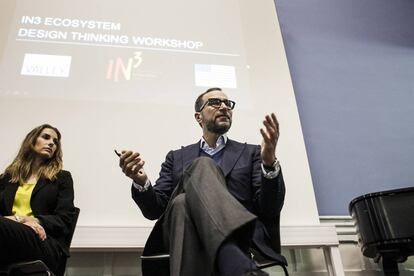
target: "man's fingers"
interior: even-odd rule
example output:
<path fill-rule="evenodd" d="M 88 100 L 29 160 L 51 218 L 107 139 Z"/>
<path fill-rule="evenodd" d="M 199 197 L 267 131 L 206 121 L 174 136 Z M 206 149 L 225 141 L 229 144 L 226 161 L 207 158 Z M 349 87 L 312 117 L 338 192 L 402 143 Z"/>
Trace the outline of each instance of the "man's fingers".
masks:
<path fill-rule="evenodd" d="M 137 164 L 141 161 L 141 158 L 137 157 L 139 158 L 137 158 L 126 163 L 125 164 L 125 168 L 129 169 L 136 165 Z"/>
<path fill-rule="evenodd" d="M 270 125 L 268 121 L 264 121 L 263 123 L 266 128 L 266 130 L 267 136 L 269 140 L 268 142 L 276 143 L 274 142 L 277 141 L 278 137 L 278 133 L 276 128 L 275 127 Z"/>
<path fill-rule="evenodd" d="M 135 175 L 139 174 L 143 174 L 142 169 L 145 163 L 145 161 L 141 160 L 137 165 L 133 167 L 132 172 Z"/>
<path fill-rule="evenodd" d="M 276 125 L 278 125 L 278 121 L 276 115 L 273 113 L 271 113 L 271 117 L 273 121 L 273 123 L 274 121 Z"/>
<path fill-rule="evenodd" d="M 120 162 L 120 164 L 124 164 L 124 165 L 129 163 L 134 160 L 140 156 L 140 153 L 136 152 L 128 151 L 125 155 L 121 155 Z"/>
<path fill-rule="evenodd" d="M 124 166 L 123 171 L 124 173 L 129 174 L 133 173 L 135 168 L 138 166 L 139 166 L 139 164 L 142 160 L 139 158 L 136 159 L 128 163 Z"/>
<path fill-rule="evenodd" d="M 263 123 L 266 128 L 266 130 L 271 138 L 274 140 L 277 140 L 279 136 L 279 124 L 277 120 L 276 115 L 273 113 L 270 114 L 272 115 L 266 115 L 264 120 Z"/>
<path fill-rule="evenodd" d="M 261 127 L 260 132 L 265 142 L 268 143 L 272 140 L 271 139 L 266 131 L 264 131 Z"/>
<path fill-rule="evenodd" d="M 277 130 L 278 128 L 278 122 L 275 114 L 273 113 L 270 114 L 272 115 L 267 115 L 266 114 L 265 119 L 271 127 Z"/>
<path fill-rule="evenodd" d="M 119 162 L 119 166 L 124 169 L 125 167 L 126 166 L 137 159 L 140 155 L 141 154 L 137 152 L 127 151 L 121 151 L 123 152 L 121 155 Z"/>
<path fill-rule="evenodd" d="M 119 159 L 119 166 L 122 167 L 123 167 L 123 165 L 125 161 L 125 159 L 131 155 L 132 155 L 132 151 L 126 151 L 122 150 L 121 155 Z"/>
<path fill-rule="evenodd" d="M 119 164 L 124 174 L 135 181 L 140 182 L 140 177 L 142 177 L 146 176 L 145 172 L 143 169 L 145 162 L 141 157 L 139 152 L 129 151 L 122 150 L 121 153 Z"/>
<path fill-rule="evenodd" d="M 128 163 L 129 162 L 139 157 L 140 155 L 140 153 L 136 152 L 133 153 L 124 159 L 124 162 Z"/>
<path fill-rule="evenodd" d="M 275 128 L 278 128 L 278 121 L 276 115 L 273 113 L 269 114 L 271 115 L 266 115 L 265 118 L 265 120 Z"/>
<path fill-rule="evenodd" d="M 126 165 L 123 170 L 124 174 L 129 177 L 135 179 L 133 178 L 139 175 L 143 175 L 144 173 L 142 170 L 143 167 L 145 163 L 145 161 L 139 158 L 137 158 Z"/>
<path fill-rule="evenodd" d="M 273 112 L 271 115 L 273 121 L 274 121 L 276 129 L 276 134 L 278 138 L 280 134 L 279 123 L 275 114 Z"/>
<path fill-rule="evenodd" d="M 264 123 L 262 124 L 266 127 L 266 131 L 269 132 L 270 135 L 275 135 L 276 131 L 275 125 L 270 123 L 266 120 L 262 122 Z"/>

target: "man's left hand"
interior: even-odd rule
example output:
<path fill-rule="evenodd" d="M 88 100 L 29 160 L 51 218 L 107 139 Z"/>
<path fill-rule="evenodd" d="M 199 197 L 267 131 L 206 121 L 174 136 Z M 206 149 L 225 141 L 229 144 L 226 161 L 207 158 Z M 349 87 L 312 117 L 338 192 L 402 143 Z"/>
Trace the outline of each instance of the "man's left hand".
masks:
<path fill-rule="evenodd" d="M 262 161 L 265 166 L 271 166 L 275 160 L 276 156 L 276 148 L 279 136 L 279 124 L 275 114 L 271 112 L 271 115 L 266 115 L 263 122 L 264 128 L 260 128 L 260 132 L 263 138 L 261 146 L 261 155 Z"/>

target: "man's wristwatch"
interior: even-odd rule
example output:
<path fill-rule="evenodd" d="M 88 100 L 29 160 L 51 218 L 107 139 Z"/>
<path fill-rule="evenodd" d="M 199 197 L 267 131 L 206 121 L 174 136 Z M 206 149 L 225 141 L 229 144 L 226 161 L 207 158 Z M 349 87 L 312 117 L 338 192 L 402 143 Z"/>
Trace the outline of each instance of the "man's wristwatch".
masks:
<path fill-rule="evenodd" d="M 280 171 L 280 164 L 279 160 L 275 157 L 275 161 L 273 162 L 271 166 L 266 166 L 263 164 L 262 163 L 262 167 L 263 173 L 265 178 L 269 179 L 273 179 L 273 178 L 277 177 Z"/>

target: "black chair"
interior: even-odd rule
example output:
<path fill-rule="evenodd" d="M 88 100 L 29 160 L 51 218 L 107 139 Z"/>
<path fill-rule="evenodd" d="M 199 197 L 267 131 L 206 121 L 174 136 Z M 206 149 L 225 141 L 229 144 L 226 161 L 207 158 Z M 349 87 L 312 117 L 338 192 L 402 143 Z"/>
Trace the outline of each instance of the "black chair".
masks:
<path fill-rule="evenodd" d="M 47 267 L 47 265 L 40 260 L 36 260 L 34 261 L 22 262 L 14 263 L 10 265 L 7 266 L 4 271 L 0 271 L 0 275 L 3 276 L 9 276 L 7 275 L 16 276 L 23 276 L 27 275 L 34 276 L 54 276 L 53 272 Z"/>
<path fill-rule="evenodd" d="M 4 267 L 0 267 L 0 276 L 55 276 L 55 274 L 49 269 L 45 263 L 40 260 L 36 260 L 34 261 L 30 261 L 13 263 Z M 76 226 L 80 211 L 81 210 L 75 206 L 75 211 L 73 219 L 68 233 L 65 238 L 65 245 L 70 248 L 71 243 Z M 57 276 L 63 276 L 66 268 L 67 258 L 62 258 L 58 266 L 56 273 Z"/>
<path fill-rule="evenodd" d="M 141 255 L 142 271 L 151 271 L 151 275 L 169 275 L 169 262 L 170 254 L 162 254 L 158 255 Z M 282 268 L 285 275 L 289 276 L 287 268 L 287 264 L 282 263 L 272 260 L 268 259 L 258 252 L 251 248 L 251 253 L 254 261 L 258 269 L 262 269 L 275 266 L 279 266 Z"/>
<path fill-rule="evenodd" d="M 283 270 L 283 271 L 286 276 L 290 276 L 289 275 L 287 268 L 287 264 L 272 260 L 265 257 L 260 253 L 257 251 L 253 249 L 250 249 L 252 256 L 257 268 L 260 269 L 264 269 L 270 267 L 276 266 L 280 266 Z"/>
<path fill-rule="evenodd" d="M 76 227 L 78 219 L 80 213 L 80 209 L 76 207 L 75 208 L 75 213 L 68 233 L 65 238 L 65 244 L 69 249 L 71 244 Z M 67 258 L 63 258 L 59 264 L 56 274 L 58 275 L 56 276 L 63 276 L 66 270 Z"/>
<path fill-rule="evenodd" d="M 160 233 L 154 233 L 154 230 L 149 237 L 143 253 L 140 257 L 141 261 L 142 273 L 143 276 L 152 275 L 162 276 L 170 274 L 169 267 L 169 263 L 170 255 L 167 253 L 159 253 L 158 249 L 163 248 L 162 241 L 160 241 L 155 237 L 159 237 Z M 286 262 L 278 262 L 265 257 L 259 252 L 251 248 L 250 251 L 252 257 L 258 269 L 262 269 L 275 266 L 280 266 L 286 276 L 289 276 Z M 270 232 L 272 246 L 279 255 L 281 251 L 280 238 L 280 218 L 266 222 L 263 222 L 269 234 Z M 147 246 L 149 244 L 152 246 Z"/>

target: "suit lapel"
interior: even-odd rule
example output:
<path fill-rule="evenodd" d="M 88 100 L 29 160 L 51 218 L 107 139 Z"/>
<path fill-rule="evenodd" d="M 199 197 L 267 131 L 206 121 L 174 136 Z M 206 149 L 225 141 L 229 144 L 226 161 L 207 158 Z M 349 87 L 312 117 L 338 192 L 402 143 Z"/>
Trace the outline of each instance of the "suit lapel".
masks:
<path fill-rule="evenodd" d="M 32 195 L 32 199 L 38 192 L 38 191 L 45 187 L 47 183 L 47 180 L 43 178 L 40 178 L 36 184 L 36 185 L 33 190 Z"/>
<path fill-rule="evenodd" d="M 199 141 L 198 143 L 192 144 L 188 146 L 184 147 L 182 147 L 183 154 L 182 161 L 183 161 L 182 166 L 182 173 L 184 173 L 184 171 L 189 165 L 192 161 L 198 157 L 199 157 L 199 149 L 200 151 L 199 145 Z"/>
<path fill-rule="evenodd" d="M 16 183 L 9 182 L 9 179 L 8 182 L 5 187 L 4 192 L 4 205 L 7 209 L 8 214 L 12 214 L 12 209 L 14 201 L 15 195 L 19 185 Z"/>
<path fill-rule="evenodd" d="M 224 150 L 222 164 L 222 169 L 225 177 L 230 173 L 233 168 L 243 152 L 246 146 L 246 143 L 242 144 L 229 139 L 228 140 L 226 146 Z"/>

